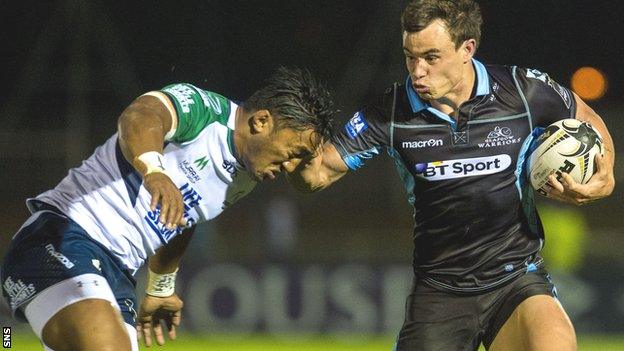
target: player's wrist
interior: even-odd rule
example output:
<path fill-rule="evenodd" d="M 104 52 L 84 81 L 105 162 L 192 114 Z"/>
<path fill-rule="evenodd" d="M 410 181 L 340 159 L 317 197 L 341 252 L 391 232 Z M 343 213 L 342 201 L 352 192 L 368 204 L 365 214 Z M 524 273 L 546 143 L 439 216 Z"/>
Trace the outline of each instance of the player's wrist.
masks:
<path fill-rule="evenodd" d="M 164 156 L 160 152 L 154 151 L 148 151 L 134 158 L 133 163 L 134 167 L 144 176 L 154 173 L 161 173 L 169 176 L 164 166 Z"/>
<path fill-rule="evenodd" d="M 177 267 L 174 272 L 161 274 L 153 272 L 148 266 L 148 280 L 146 290 L 146 294 L 157 297 L 169 297 L 175 293 L 175 281 L 177 274 L 178 270 Z"/>

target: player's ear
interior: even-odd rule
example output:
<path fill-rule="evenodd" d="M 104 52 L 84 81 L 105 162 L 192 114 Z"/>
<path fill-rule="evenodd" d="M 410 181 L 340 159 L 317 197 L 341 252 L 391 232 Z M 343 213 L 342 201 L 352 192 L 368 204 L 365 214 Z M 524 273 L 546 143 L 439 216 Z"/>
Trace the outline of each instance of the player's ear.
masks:
<path fill-rule="evenodd" d="M 273 126 L 273 118 L 268 110 L 262 109 L 264 110 L 257 110 L 252 113 L 249 119 L 250 127 L 252 134 L 260 133 L 270 131 Z"/>
<path fill-rule="evenodd" d="M 477 46 L 476 41 L 475 39 L 468 39 L 463 42 L 459 49 L 461 54 L 462 54 L 464 63 L 466 63 L 472 59 L 476 51 Z"/>

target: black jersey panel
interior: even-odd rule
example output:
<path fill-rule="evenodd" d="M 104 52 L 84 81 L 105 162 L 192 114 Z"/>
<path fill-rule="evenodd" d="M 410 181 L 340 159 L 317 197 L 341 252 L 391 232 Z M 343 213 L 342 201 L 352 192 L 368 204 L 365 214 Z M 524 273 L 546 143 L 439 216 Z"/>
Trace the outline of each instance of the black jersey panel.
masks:
<path fill-rule="evenodd" d="M 449 122 L 449 117 L 412 94 L 410 85 L 396 84 L 382 96 L 369 104 L 352 119 L 334 141 L 345 160 L 384 147 L 389 148 L 410 194 L 410 201 L 414 207 L 414 271 L 421 279 L 438 288 L 460 292 L 476 292 L 494 288 L 540 264 L 539 251 L 543 244 L 543 234 L 533 201 L 533 190 L 522 179 L 521 175 L 530 135 L 535 127 L 548 125 L 558 119 L 574 117 L 576 107 L 571 93 L 545 76 L 539 76 L 536 72 L 513 67 L 475 64 L 478 94 L 458 107 L 456 121 Z"/>
<path fill-rule="evenodd" d="M 527 101 L 533 121 L 533 127 L 545 127 L 559 120 L 567 118 L 575 118 L 576 114 L 576 102 L 571 91 L 560 85 L 546 74 L 534 69 L 515 68 L 515 76 Z"/>
<path fill-rule="evenodd" d="M 361 110 L 355 113 L 340 131 L 333 137 L 332 142 L 350 169 L 356 169 L 363 166 L 365 160 L 379 154 L 381 149 L 390 145 L 390 130 L 392 110 L 394 103 L 394 96 L 393 89 L 389 89 L 385 94 L 372 103 L 367 105 Z"/>

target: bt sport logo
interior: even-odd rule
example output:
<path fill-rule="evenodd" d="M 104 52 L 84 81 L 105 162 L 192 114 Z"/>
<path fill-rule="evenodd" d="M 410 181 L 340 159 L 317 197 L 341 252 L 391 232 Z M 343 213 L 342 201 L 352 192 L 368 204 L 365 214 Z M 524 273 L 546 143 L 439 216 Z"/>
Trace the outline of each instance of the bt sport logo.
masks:
<path fill-rule="evenodd" d="M 430 181 L 435 181 L 475 176 L 492 174 L 500 172 L 508 168 L 511 164 L 511 156 L 504 154 L 493 156 L 439 161 L 424 163 L 419 163 L 415 165 L 415 172 L 417 177 Z"/>

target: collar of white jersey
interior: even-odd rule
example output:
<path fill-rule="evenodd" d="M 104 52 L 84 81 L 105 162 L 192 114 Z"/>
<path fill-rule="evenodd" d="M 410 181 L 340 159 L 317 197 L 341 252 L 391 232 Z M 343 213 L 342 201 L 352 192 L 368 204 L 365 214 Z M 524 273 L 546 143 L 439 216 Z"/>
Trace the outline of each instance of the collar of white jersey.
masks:
<path fill-rule="evenodd" d="M 238 105 L 231 101 L 229 101 L 230 105 L 230 114 L 228 118 L 227 125 L 228 131 L 227 140 L 228 148 L 231 154 L 237 161 L 240 164 L 234 141 L 234 136 L 233 134 L 235 129 L 236 121 L 236 114 L 239 107 Z"/>
<path fill-rule="evenodd" d="M 490 84 L 488 75 L 485 66 L 480 62 L 473 58 L 472 62 L 476 72 L 477 85 L 476 94 L 475 96 L 481 96 L 485 95 L 490 94 Z M 413 87 L 411 77 L 408 75 L 405 86 L 406 86 L 407 93 L 408 97 L 412 110 L 415 113 L 426 109 L 431 106 L 420 99 Z"/>

